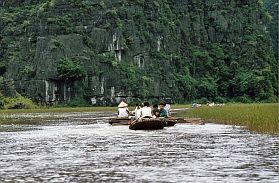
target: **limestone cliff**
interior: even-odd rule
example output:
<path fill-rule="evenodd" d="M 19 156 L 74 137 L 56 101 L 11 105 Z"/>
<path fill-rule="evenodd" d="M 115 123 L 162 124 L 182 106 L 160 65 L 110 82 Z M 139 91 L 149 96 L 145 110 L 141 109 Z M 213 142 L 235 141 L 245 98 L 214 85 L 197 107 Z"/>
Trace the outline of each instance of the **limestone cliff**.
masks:
<path fill-rule="evenodd" d="M 0 0 L 0 74 L 3 78 L 3 82 L 13 80 L 16 90 L 23 95 L 39 101 L 53 102 L 60 101 L 67 101 L 77 98 L 83 98 L 95 104 L 109 104 L 117 102 L 124 97 L 131 101 L 146 99 L 154 100 L 169 97 L 176 102 L 191 101 L 195 99 L 205 98 L 211 100 L 221 100 L 247 97 L 248 99 L 274 101 L 277 90 L 277 69 L 269 33 L 266 29 L 269 19 L 269 14 L 265 11 L 261 0 L 120 0 Z"/>

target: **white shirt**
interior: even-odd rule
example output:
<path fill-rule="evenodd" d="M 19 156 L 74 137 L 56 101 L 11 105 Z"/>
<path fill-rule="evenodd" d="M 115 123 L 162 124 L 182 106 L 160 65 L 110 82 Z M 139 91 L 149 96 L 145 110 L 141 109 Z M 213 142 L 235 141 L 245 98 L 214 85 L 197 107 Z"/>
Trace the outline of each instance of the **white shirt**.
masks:
<path fill-rule="evenodd" d="M 142 109 L 141 107 L 141 115 L 139 116 L 144 117 L 152 117 L 152 111 L 151 107 L 146 107 L 145 105 Z"/>
<path fill-rule="evenodd" d="M 124 118 L 129 116 L 129 112 L 127 111 L 129 111 L 127 107 L 123 108 L 118 108 L 118 117 L 120 118 Z"/>
<path fill-rule="evenodd" d="M 136 119 L 140 118 L 141 112 L 141 108 L 138 109 L 137 107 L 135 110 L 135 119 Z"/>
<path fill-rule="evenodd" d="M 165 104 L 167 105 L 163 108 L 167 111 L 168 117 L 170 114 L 170 108 L 171 108 L 170 104 Z"/>

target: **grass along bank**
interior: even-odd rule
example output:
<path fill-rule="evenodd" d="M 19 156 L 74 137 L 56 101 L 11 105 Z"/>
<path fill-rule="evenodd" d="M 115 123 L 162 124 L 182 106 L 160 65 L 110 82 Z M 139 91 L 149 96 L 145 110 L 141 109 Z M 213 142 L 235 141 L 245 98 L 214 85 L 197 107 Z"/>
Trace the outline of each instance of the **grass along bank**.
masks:
<path fill-rule="evenodd" d="M 222 107 L 213 107 L 203 106 L 199 108 L 193 108 L 186 111 L 178 114 L 181 117 L 197 117 L 201 118 L 206 121 L 208 121 L 225 124 L 235 125 L 242 126 L 246 126 L 249 130 L 262 133 L 274 134 L 278 134 L 279 132 L 278 108 L 278 104 L 229 104 Z"/>

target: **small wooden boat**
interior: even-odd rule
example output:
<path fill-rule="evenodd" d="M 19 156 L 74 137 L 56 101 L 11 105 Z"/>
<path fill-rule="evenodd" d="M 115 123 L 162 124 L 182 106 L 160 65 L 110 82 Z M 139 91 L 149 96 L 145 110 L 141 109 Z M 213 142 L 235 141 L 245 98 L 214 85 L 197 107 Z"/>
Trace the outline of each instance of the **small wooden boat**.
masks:
<path fill-rule="evenodd" d="M 166 120 L 166 119 L 162 118 L 164 119 L 157 119 L 159 118 L 155 119 L 151 118 L 152 119 L 143 119 L 138 121 L 134 121 L 130 124 L 129 129 L 134 130 L 155 130 L 162 129 L 167 125 Z"/>
<path fill-rule="evenodd" d="M 114 125 L 129 125 L 131 122 L 132 121 L 131 118 L 110 118 L 109 120 L 109 124 Z"/>
<path fill-rule="evenodd" d="M 206 123 L 200 118 L 169 118 L 173 120 L 174 120 L 178 123 L 186 123 L 198 125 L 203 125 Z"/>
<path fill-rule="evenodd" d="M 177 123 L 176 120 L 166 118 L 166 126 L 173 126 Z"/>

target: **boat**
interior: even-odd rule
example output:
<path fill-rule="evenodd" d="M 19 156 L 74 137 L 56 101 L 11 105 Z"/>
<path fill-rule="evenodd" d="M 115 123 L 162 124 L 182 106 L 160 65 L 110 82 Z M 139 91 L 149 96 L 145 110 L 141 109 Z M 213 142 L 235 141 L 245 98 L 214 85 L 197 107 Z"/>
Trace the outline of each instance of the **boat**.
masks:
<path fill-rule="evenodd" d="M 171 127 L 169 126 L 173 126 L 177 123 L 176 120 L 166 118 L 166 126 Z"/>
<path fill-rule="evenodd" d="M 132 121 L 131 118 L 110 118 L 109 120 L 109 124 L 114 125 L 129 125 L 131 122 Z"/>
<path fill-rule="evenodd" d="M 203 125 L 206 123 L 200 118 L 169 118 L 173 120 L 174 120 L 178 123 L 185 123 L 197 125 Z"/>
<path fill-rule="evenodd" d="M 151 119 L 143 119 L 134 121 L 130 124 L 129 129 L 134 130 L 155 130 L 162 129 L 167 125 L 166 120 L 165 118 L 161 119 L 157 118 L 158 119 L 154 118 L 156 119 L 152 118 L 149 118 Z"/>

